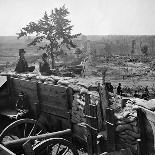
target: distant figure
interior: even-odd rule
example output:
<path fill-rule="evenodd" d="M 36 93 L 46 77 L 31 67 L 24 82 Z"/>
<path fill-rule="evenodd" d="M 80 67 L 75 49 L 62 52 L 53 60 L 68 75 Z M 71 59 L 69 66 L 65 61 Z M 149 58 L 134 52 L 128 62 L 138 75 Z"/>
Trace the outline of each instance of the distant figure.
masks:
<path fill-rule="evenodd" d="M 32 72 L 34 71 L 35 67 L 35 66 L 28 67 L 28 64 L 26 60 L 24 54 L 27 52 L 23 49 L 19 49 L 19 59 L 16 66 L 15 70 L 17 73 Z"/>
<path fill-rule="evenodd" d="M 146 86 L 145 91 L 145 92 L 149 97 L 149 93 L 148 86 Z"/>
<path fill-rule="evenodd" d="M 150 98 L 149 93 L 148 86 L 146 86 L 146 87 L 143 94 L 142 95 L 142 99 L 147 100 L 149 100 L 149 96 Z"/>
<path fill-rule="evenodd" d="M 139 98 L 141 96 L 136 92 L 138 91 L 135 91 L 134 96 L 135 98 Z"/>
<path fill-rule="evenodd" d="M 109 92 L 113 93 L 113 87 L 111 83 L 111 82 L 107 83 L 106 82 L 106 86 L 108 91 Z"/>
<path fill-rule="evenodd" d="M 120 82 L 117 88 L 117 93 L 118 95 L 122 95 L 122 91 L 121 84 Z"/>
<path fill-rule="evenodd" d="M 109 86 L 109 92 L 114 93 L 113 90 L 113 86 L 110 81 Z"/>
<path fill-rule="evenodd" d="M 86 75 L 86 73 L 88 69 L 88 58 L 86 57 L 81 63 L 80 65 L 84 67 L 83 68 L 81 72 L 81 77 L 85 77 Z"/>

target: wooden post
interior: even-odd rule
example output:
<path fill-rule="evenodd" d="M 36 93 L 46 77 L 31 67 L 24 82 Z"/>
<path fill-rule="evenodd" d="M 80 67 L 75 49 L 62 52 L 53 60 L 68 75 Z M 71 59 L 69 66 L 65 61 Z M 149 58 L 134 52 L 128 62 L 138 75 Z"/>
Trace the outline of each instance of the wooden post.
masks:
<path fill-rule="evenodd" d="M 85 110 L 86 124 L 88 125 L 87 127 L 88 133 L 87 137 L 87 141 L 88 155 L 95 155 L 93 154 L 97 155 L 98 152 L 97 147 L 97 125 L 98 127 L 97 120 L 97 106 L 92 104 L 91 105 L 90 96 L 89 94 L 85 94 Z"/>
<path fill-rule="evenodd" d="M 15 106 L 14 104 L 13 106 L 12 97 L 12 92 L 11 94 L 12 86 L 12 79 L 10 75 L 7 75 L 7 80 L 8 94 L 9 97 L 8 100 L 9 103 L 8 104 L 12 106 L 9 108 L 14 108 Z"/>
<path fill-rule="evenodd" d="M 147 151 L 146 142 L 146 133 L 145 122 L 144 121 L 145 115 L 139 107 L 137 110 L 138 124 L 139 131 L 140 135 L 140 140 L 138 142 L 138 155 L 148 155 Z"/>
<path fill-rule="evenodd" d="M 34 103 L 34 106 L 35 116 L 37 120 L 40 114 L 40 105 L 41 101 L 40 94 L 39 84 L 40 83 L 36 82 L 36 93 L 37 97 L 36 95 L 38 102 L 39 103 Z"/>
<path fill-rule="evenodd" d="M 73 89 L 69 87 L 70 88 L 67 88 L 66 92 L 67 90 L 66 94 L 67 92 L 67 103 L 66 107 L 67 105 L 68 115 L 68 128 L 70 128 L 73 133 L 73 124 L 71 119 L 72 117 L 72 111 L 71 113 L 73 100 L 74 99 L 73 96 Z M 71 141 L 73 141 L 73 137 L 71 135 Z"/>
<path fill-rule="evenodd" d="M 40 108 L 39 103 L 35 103 L 37 102 L 33 103 L 33 108 L 36 121 L 37 119 L 38 121 L 38 119 L 40 112 Z"/>
<path fill-rule="evenodd" d="M 106 107 L 107 109 L 109 107 L 109 103 L 107 93 L 105 86 L 106 85 L 100 85 L 100 82 L 98 85 L 98 89 L 100 100 L 101 114 L 102 115 L 103 127 L 105 127 L 106 112 Z"/>
<path fill-rule="evenodd" d="M 116 143 L 115 136 L 115 125 L 114 114 L 114 110 L 109 108 L 107 108 L 106 111 L 106 118 L 107 132 L 107 151 L 110 152 L 115 151 L 116 149 L 116 148 L 115 141 Z"/>

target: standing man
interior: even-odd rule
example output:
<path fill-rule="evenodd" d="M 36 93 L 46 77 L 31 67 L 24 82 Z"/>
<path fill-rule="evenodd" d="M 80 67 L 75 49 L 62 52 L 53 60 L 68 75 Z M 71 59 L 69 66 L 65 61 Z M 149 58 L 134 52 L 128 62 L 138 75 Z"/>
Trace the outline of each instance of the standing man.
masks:
<path fill-rule="evenodd" d="M 117 95 L 122 95 L 122 91 L 121 84 L 120 82 L 117 88 Z"/>
<path fill-rule="evenodd" d="M 35 68 L 35 66 L 28 67 L 28 64 L 26 60 L 24 54 L 27 52 L 23 49 L 19 49 L 19 59 L 16 66 L 15 71 L 18 73 L 22 73 L 26 72 L 30 71 L 28 72 L 33 72 Z"/>

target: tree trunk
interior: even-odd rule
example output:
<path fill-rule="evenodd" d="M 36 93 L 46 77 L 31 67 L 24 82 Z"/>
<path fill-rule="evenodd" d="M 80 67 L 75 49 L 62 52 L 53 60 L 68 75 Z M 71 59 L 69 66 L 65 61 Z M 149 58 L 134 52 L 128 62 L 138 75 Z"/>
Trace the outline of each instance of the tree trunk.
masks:
<path fill-rule="evenodd" d="M 54 56 L 51 50 L 51 54 L 52 64 L 52 69 L 56 68 L 55 67 L 55 61 Z"/>

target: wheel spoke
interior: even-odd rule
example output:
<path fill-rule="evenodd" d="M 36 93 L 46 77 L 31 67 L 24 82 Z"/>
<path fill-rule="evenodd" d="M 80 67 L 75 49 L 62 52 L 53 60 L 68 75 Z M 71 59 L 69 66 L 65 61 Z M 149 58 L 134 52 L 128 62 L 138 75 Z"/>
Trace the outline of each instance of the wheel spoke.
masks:
<path fill-rule="evenodd" d="M 64 155 L 68 152 L 69 148 L 67 146 L 66 149 L 63 154 Z"/>
<path fill-rule="evenodd" d="M 11 140 L 16 140 L 16 138 L 12 135 L 9 136 L 13 139 Z"/>
<path fill-rule="evenodd" d="M 39 144 L 34 147 L 34 153 L 35 151 L 36 155 L 40 155 L 40 152 L 42 152 L 46 150 L 43 155 L 45 154 L 50 155 L 79 155 L 79 154 L 75 147 L 68 141 L 62 138 L 51 138 L 53 139 L 46 140 Z"/>
<path fill-rule="evenodd" d="M 58 143 L 58 149 L 57 147 L 56 155 L 57 155 L 58 151 L 59 151 L 60 145 Z"/>
<path fill-rule="evenodd" d="M 27 123 L 25 123 L 24 128 L 24 137 L 26 137 L 26 133 Z"/>
<path fill-rule="evenodd" d="M 32 133 L 34 130 L 36 125 L 34 124 L 28 136 L 29 137 Z"/>
<path fill-rule="evenodd" d="M 36 136 L 40 134 L 43 130 L 40 130 L 36 135 Z"/>
<path fill-rule="evenodd" d="M 38 121 L 31 119 L 23 119 L 15 121 L 14 122 L 7 126 L 5 128 L 1 133 L 0 138 L 0 143 L 4 143 L 6 140 L 7 142 L 18 139 L 23 138 L 34 135 L 37 133 L 38 135 L 45 132 L 44 126 L 41 125 Z M 36 144 L 37 139 L 36 141 L 32 141 L 32 145 Z M 15 147 L 15 151 L 14 149 L 14 145 L 12 148 L 15 152 L 17 151 Z M 46 152 L 42 152 L 42 155 L 46 155 Z"/>

